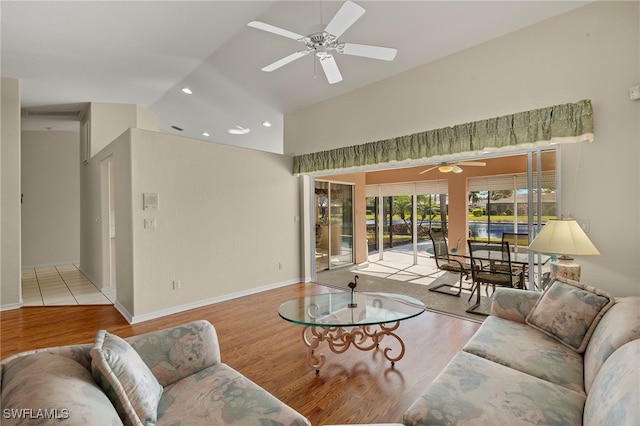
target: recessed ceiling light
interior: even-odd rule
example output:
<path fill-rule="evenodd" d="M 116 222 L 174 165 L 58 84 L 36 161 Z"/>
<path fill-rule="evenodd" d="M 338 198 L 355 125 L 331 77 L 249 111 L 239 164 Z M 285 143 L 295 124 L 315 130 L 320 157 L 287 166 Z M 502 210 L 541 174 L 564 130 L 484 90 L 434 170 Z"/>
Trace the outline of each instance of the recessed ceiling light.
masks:
<path fill-rule="evenodd" d="M 207 132 L 202 132 L 202 136 L 208 137 L 211 135 Z"/>
<path fill-rule="evenodd" d="M 228 129 L 228 133 L 235 135 L 242 135 L 246 134 L 250 132 L 250 130 L 249 128 L 245 128 L 238 125 L 234 128 L 232 128 Z"/>
<path fill-rule="evenodd" d="M 272 125 L 269 121 L 265 121 L 261 124 L 265 127 L 271 127 Z"/>
<path fill-rule="evenodd" d="M 191 89 L 187 87 L 184 87 L 181 89 L 183 93 L 187 94 L 191 94 L 193 93 Z"/>

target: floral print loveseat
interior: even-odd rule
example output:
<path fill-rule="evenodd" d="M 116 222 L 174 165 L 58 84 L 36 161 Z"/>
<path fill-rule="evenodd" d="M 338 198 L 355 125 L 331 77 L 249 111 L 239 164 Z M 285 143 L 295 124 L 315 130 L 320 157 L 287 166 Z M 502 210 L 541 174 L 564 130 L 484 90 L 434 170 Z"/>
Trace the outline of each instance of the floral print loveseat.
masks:
<path fill-rule="evenodd" d="M 408 426 L 429 425 L 562 425 L 624 426 L 640 425 L 640 297 L 614 298 L 601 290 L 570 280 L 556 278 L 542 293 L 507 288 L 497 289 L 493 296 L 491 314 L 464 348 L 450 362 L 434 381 L 403 415 L 403 423 Z"/>
<path fill-rule="evenodd" d="M 124 339 L 103 330 L 98 333 L 93 344 L 56 347 L 27 352 L 11 356 L 0 363 L 1 385 L 2 425 L 22 424 L 103 425 L 246 425 L 294 426 L 311 425 L 307 419 L 238 372 L 221 362 L 217 336 L 214 328 L 208 321 L 198 321 L 167 329 Z"/>

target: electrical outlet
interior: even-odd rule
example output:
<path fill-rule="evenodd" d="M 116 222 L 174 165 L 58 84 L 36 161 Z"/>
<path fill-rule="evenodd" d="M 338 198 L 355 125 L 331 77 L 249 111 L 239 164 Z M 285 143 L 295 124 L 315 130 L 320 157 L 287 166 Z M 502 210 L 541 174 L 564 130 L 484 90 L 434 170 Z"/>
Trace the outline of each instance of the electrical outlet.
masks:
<path fill-rule="evenodd" d="M 174 280 L 173 283 L 173 289 L 174 291 L 180 289 L 181 289 L 181 281 L 179 280 Z"/>
<path fill-rule="evenodd" d="M 279 265 L 279 270 L 283 270 L 284 266 L 282 262 L 280 262 Z"/>

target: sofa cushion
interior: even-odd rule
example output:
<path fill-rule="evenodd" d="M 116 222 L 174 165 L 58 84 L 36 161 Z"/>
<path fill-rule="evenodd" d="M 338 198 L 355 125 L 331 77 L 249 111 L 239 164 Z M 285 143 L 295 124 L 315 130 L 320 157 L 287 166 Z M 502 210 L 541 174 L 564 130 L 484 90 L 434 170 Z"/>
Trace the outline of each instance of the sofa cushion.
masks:
<path fill-rule="evenodd" d="M 122 417 L 134 425 L 154 425 L 157 417 L 157 408 L 163 389 L 144 362 L 132 347 L 125 341 L 117 336 L 102 330 L 97 333 L 94 346 L 91 350 L 92 364 L 92 371 L 97 383 L 101 386 Z"/>
<path fill-rule="evenodd" d="M 262 388 L 225 364 L 218 364 L 202 370 L 171 385 L 165 387 L 158 409 L 158 425 L 278 425 L 295 426 L 310 425 L 307 419 Z"/>
<path fill-rule="evenodd" d="M 584 392 L 583 365 L 583 356 L 552 338 L 525 324 L 512 321 L 497 317 L 489 316 L 465 346 L 463 350 L 522 372 L 578 392 Z"/>
<path fill-rule="evenodd" d="M 595 328 L 603 315 L 614 304 L 614 298 L 606 292 L 575 281 L 556 277 L 554 282 L 546 288 L 526 318 L 526 323 L 533 327 L 554 338 L 578 352 L 583 353 Z"/>
<path fill-rule="evenodd" d="M 2 425 L 25 424 L 49 424 L 82 425 L 102 424 L 107 425 L 121 425 L 122 423 L 115 409 L 107 397 L 93 379 L 90 372 L 80 364 L 69 357 L 45 352 L 41 352 L 15 358 L 3 365 L 1 402 L 2 401 Z"/>
<path fill-rule="evenodd" d="M 429 425 L 451 425 L 455 424 L 484 425 L 581 425 L 585 395 L 531 376 L 466 352 L 459 352 L 434 381 L 403 415 L 403 421 L 406 426 Z"/>
<path fill-rule="evenodd" d="M 522 323 L 526 323 L 526 317 L 540 297 L 540 293 L 536 291 L 525 290 L 506 287 L 496 289 L 492 296 L 490 315 Z"/>
<path fill-rule="evenodd" d="M 617 350 L 606 360 L 595 379 L 585 405 L 584 418 L 584 424 L 589 426 L 612 425 L 640 425 L 640 399 L 638 395 L 638 388 L 640 377 L 640 340 L 635 340 L 624 345 Z"/>
<path fill-rule="evenodd" d="M 596 328 L 584 354 L 585 384 L 585 388 L 589 394 L 592 383 L 601 367 L 608 357 L 621 346 L 626 343 L 640 338 L 640 297 L 625 297 L 618 300 L 604 316 Z"/>
<path fill-rule="evenodd" d="M 220 356 L 219 345 L 215 328 L 207 320 L 201 320 L 128 338 L 126 340 L 136 351 L 162 386 L 166 386 L 210 366 L 220 363 Z"/>

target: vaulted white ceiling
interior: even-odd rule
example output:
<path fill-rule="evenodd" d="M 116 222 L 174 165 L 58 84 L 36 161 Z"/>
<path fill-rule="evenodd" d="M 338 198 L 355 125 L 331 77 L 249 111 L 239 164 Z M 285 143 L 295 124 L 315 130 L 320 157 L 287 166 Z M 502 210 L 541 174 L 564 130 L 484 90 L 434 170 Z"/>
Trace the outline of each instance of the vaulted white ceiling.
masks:
<path fill-rule="evenodd" d="M 21 105 L 31 114 L 23 117 L 23 130 L 77 129 L 77 119 L 66 114 L 90 102 L 140 104 L 159 115 L 162 128 L 185 136 L 282 153 L 283 115 L 397 74 L 584 5 L 589 1 L 357 1 L 367 12 L 340 37 L 340 41 L 394 47 L 399 51 L 392 62 L 337 54 L 336 59 L 344 80 L 329 85 L 317 60 L 311 54 L 270 73 L 261 71 L 262 67 L 303 48 L 297 41 L 248 27 L 248 21 L 259 20 L 304 35 L 318 32 L 329 22 L 343 3 L 332 1 L 4 1 L 0 2 L 1 32 L 1 76 L 21 79 Z M 226 131 L 237 126 L 252 129 L 247 135 L 231 135 Z M 189 86 L 194 93 L 186 96 L 180 89 Z M 273 123 L 271 128 L 262 127 L 264 120 Z"/>

